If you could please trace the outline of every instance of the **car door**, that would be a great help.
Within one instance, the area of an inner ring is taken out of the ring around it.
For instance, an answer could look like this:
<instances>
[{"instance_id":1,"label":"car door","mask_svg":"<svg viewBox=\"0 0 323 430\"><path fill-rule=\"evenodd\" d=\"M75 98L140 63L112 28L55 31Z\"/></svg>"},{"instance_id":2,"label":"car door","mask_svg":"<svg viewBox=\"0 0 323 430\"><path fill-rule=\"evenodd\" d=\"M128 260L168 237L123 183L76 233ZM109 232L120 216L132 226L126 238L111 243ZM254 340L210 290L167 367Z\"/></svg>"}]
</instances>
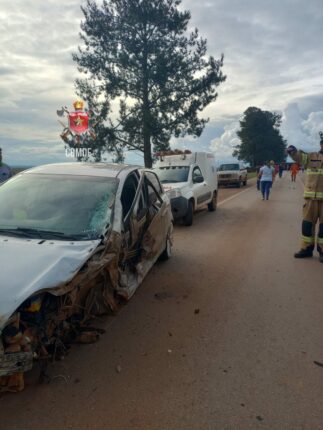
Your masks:
<instances>
[{"instance_id":1,"label":"car door","mask_svg":"<svg viewBox=\"0 0 323 430\"><path fill-rule=\"evenodd\" d=\"M158 257L165 248L167 238L171 236L172 232L172 217L169 199L165 195L162 187L156 174L150 171L144 171L148 206L148 221L147 228L144 235L143 248L147 257L154 259Z\"/></svg>"},{"instance_id":2,"label":"car door","mask_svg":"<svg viewBox=\"0 0 323 430\"><path fill-rule=\"evenodd\" d=\"M145 197L144 182L144 177L140 175L138 171L134 171L129 174L124 183L121 195L121 201L123 210L124 242L123 246L124 250L124 260L127 261L139 257L142 239L147 219L147 214L148 210Z\"/></svg>"},{"instance_id":3,"label":"car door","mask_svg":"<svg viewBox=\"0 0 323 430\"><path fill-rule=\"evenodd\" d=\"M205 183L205 179L202 174L201 169L197 166L196 165L193 169L192 173L193 193L195 197L196 201L196 206L199 207L205 204L211 199L212 195L210 188L206 182Z\"/></svg>"}]
</instances>

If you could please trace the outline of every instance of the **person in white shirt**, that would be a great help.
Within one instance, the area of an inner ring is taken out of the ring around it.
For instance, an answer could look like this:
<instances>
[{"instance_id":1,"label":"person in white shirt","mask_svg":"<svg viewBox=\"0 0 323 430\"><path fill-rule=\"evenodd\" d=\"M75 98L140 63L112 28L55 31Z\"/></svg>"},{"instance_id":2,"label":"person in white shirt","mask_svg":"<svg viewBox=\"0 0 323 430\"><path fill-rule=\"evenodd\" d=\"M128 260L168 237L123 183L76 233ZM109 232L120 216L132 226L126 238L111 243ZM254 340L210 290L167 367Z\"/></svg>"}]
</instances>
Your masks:
<instances>
[{"instance_id":1,"label":"person in white shirt","mask_svg":"<svg viewBox=\"0 0 323 430\"><path fill-rule=\"evenodd\" d=\"M262 200L268 200L269 198L270 190L272 186L273 181L274 169L270 166L270 162L269 161L264 164L264 166L260 168L259 174L260 182L260 187L262 195Z\"/></svg>"}]
</instances>

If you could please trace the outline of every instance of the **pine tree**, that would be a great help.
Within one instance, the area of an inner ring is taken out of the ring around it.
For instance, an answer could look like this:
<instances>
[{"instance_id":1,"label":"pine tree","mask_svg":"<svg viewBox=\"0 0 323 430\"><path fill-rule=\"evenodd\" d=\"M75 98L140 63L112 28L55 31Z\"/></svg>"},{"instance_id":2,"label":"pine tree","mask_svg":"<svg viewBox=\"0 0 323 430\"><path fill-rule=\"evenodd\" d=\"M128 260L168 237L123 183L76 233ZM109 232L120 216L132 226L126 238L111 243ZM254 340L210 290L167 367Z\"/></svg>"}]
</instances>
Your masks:
<instances>
[{"instance_id":1,"label":"pine tree","mask_svg":"<svg viewBox=\"0 0 323 430\"><path fill-rule=\"evenodd\" d=\"M73 56L80 71L88 75L85 79L77 79L76 86L78 94L86 100L91 108L99 113L100 120L96 127L98 138L95 144L97 158L101 157L102 150L112 151L121 159L124 150L138 150L144 152L145 167L152 167L152 148L156 151L168 149L171 136L180 137L187 135L200 136L208 120L199 117L199 113L217 98L216 87L226 79L221 70L223 63L223 56L217 61L211 56L207 57L207 40L200 37L197 28L189 35L187 29L191 12L179 10L180 0L104 0L100 7L94 0L88 0L86 6L82 8L84 19L81 24L81 38L83 44Z\"/></svg>"}]
</instances>

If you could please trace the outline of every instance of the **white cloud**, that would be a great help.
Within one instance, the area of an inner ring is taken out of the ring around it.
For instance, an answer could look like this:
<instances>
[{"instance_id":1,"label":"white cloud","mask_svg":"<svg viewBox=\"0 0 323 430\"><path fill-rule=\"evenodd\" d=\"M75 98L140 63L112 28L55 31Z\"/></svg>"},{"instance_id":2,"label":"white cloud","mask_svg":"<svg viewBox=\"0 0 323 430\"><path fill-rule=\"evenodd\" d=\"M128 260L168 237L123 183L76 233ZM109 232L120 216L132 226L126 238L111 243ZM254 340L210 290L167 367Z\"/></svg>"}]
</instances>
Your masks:
<instances>
[{"instance_id":1,"label":"white cloud","mask_svg":"<svg viewBox=\"0 0 323 430\"><path fill-rule=\"evenodd\" d=\"M236 133L239 129L239 122L237 121L229 124L224 127L224 131L222 135L212 140L210 146L210 150L215 153L216 159L220 161L229 161L233 159L232 154L234 150L236 145L239 145L240 141Z\"/></svg>"},{"instance_id":2,"label":"white cloud","mask_svg":"<svg viewBox=\"0 0 323 430\"><path fill-rule=\"evenodd\" d=\"M290 103L286 108L283 113L281 129L282 136L287 140L287 145L293 145L297 147L302 146L309 146L309 136L305 132L302 125L303 119L300 112L299 107L297 103Z\"/></svg>"},{"instance_id":3,"label":"white cloud","mask_svg":"<svg viewBox=\"0 0 323 430\"><path fill-rule=\"evenodd\" d=\"M321 54L323 43L323 33L321 29L323 18L322 0L273 0L267 2L256 0L183 0L181 7L191 11L191 28L198 27L200 34L208 39L209 53L218 58L224 53L224 71L228 79L218 88L219 98L202 113L211 119L200 139L171 140L178 147L200 150L212 147L221 157L230 157L237 142L235 135L238 125L237 120L250 105L266 110L284 112L282 131L289 143L309 148L316 148L319 129L323 129L322 117L323 107L323 58ZM80 21L84 18L79 6L86 4L85 0L71 0L63 2L55 0L30 0L26 6L26 0L15 0L11 2L2 1L0 5L0 121L0 144L11 163L17 162L17 151L13 151L13 147L21 147L28 162L39 163L59 156L53 146L64 154L64 144L58 139L61 128L57 122L56 111L62 105L70 105L75 97L73 82L78 73L71 56L79 44ZM39 151L32 151L35 146Z\"/></svg>"},{"instance_id":4,"label":"white cloud","mask_svg":"<svg viewBox=\"0 0 323 430\"><path fill-rule=\"evenodd\" d=\"M319 146L319 131L323 131L323 111L312 112L305 117L301 114L298 102L294 102L289 104L283 112L283 119L281 129L282 135L287 141L287 145L293 145L299 148L303 148L304 150L313 151L317 150Z\"/></svg>"},{"instance_id":5,"label":"white cloud","mask_svg":"<svg viewBox=\"0 0 323 430\"><path fill-rule=\"evenodd\" d=\"M308 133L311 138L311 141L315 143L316 146L318 146L319 138L319 132L323 130L323 111L319 111L317 112L311 112L306 120L302 122L303 129Z\"/></svg>"},{"instance_id":6,"label":"white cloud","mask_svg":"<svg viewBox=\"0 0 323 430\"><path fill-rule=\"evenodd\" d=\"M288 145L293 145L306 151L316 151L319 146L319 131L323 131L323 111L318 111L305 115L300 111L299 103L295 101L287 105L286 109L283 110L282 115L282 124L280 130L282 135L287 141ZM214 152L218 160L229 162L233 159L232 154L235 148L240 142L240 141L236 133L240 128L238 119L224 126L222 134L211 141L210 150Z\"/></svg>"}]
</instances>

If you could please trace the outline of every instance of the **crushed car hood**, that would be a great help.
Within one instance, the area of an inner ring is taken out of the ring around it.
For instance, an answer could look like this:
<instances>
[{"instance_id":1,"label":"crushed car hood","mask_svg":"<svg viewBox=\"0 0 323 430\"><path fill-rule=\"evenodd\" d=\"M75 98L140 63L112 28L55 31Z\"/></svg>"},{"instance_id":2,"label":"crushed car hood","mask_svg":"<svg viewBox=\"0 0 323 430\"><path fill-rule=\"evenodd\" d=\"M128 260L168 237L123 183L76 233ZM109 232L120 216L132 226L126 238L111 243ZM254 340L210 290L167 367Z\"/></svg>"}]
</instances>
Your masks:
<instances>
[{"instance_id":1,"label":"crushed car hood","mask_svg":"<svg viewBox=\"0 0 323 430\"><path fill-rule=\"evenodd\" d=\"M101 240L81 241L70 242L66 241L31 239L25 239L2 236L0 236L0 330L11 315L27 298L39 291L45 289L54 288L72 279L73 277L93 253Z\"/></svg>"}]
</instances>

